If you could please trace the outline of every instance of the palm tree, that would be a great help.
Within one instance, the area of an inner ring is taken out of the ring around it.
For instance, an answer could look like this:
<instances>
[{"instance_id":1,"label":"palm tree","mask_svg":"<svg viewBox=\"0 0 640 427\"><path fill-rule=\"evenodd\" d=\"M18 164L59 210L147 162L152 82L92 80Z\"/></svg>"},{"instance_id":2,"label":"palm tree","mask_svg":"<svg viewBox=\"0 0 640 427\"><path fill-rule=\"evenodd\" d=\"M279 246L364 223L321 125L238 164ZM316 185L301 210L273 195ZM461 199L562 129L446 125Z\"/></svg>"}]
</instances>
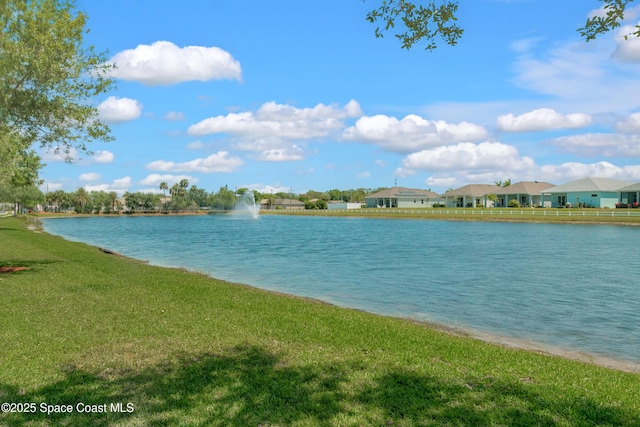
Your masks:
<instances>
[{"instance_id":1,"label":"palm tree","mask_svg":"<svg viewBox=\"0 0 640 427\"><path fill-rule=\"evenodd\" d=\"M118 195L117 197L117 192L113 191L110 191L108 194L109 200L111 201L112 207L112 212L116 212L117 201Z\"/></svg>"},{"instance_id":2,"label":"palm tree","mask_svg":"<svg viewBox=\"0 0 640 427\"><path fill-rule=\"evenodd\" d=\"M56 203L56 196L55 192L47 192L45 195L45 200L47 209L49 208ZM55 212L55 207L54 210Z\"/></svg>"},{"instance_id":3,"label":"palm tree","mask_svg":"<svg viewBox=\"0 0 640 427\"><path fill-rule=\"evenodd\" d=\"M84 188L80 187L76 191L73 196L72 200L75 204L79 204L82 212L83 210L84 212L84 208L87 203L91 202L91 198L90 195Z\"/></svg>"},{"instance_id":4,"label":"palm tree","mask_svg":"<svg viewBox=\"0 0 640 427\"><path fill-rule=\"evenodd\" d=\"M170 190L170 194L172 197L172 203L173 207L176 211L180 209L179 208L186 194L185 188L184 188L177 183L174 183ZM187 180L182 180L185 181Z\"/></svg>"},{"instance_id":5,"label":"palm tree","mask_svg":"<svg viewBox=\"0 0 640 427\"><path fill-rule=\"evenodd\" d=\"M164 210L166 213L166 195L165 191L169 189L167 182L164 181L160 183L159 187L163 192L163 202Z\"/></svg>"},{"instance_id":6,"label":"palm tree","mask_svg":"<svg viewBox=\"0 0 640 427\"><path fill-rule=\"evenodd\" d=\"M187 191L189 184L189 183L188 179L181 179L178 185L179 189L178 193L181 200L181 202L184 206L186 209L187 202L186 204Z\"/></svg>"}]
</instances>

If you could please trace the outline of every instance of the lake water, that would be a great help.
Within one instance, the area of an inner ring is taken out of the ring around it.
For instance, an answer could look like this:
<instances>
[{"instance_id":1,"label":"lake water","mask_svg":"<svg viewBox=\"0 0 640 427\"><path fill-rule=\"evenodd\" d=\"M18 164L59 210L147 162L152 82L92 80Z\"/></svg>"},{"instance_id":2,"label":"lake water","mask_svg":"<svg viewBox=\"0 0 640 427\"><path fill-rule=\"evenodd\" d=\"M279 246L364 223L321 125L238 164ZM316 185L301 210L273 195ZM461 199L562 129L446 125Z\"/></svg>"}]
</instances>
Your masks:
<instances>
[{"instance_id":1,"label":"lake water","mask_svg":"<svg viewBox=\"0 0 640 427\"><path fill-rule=\"evenodd\" d=\"M69 239L107 248L157 265L181 267L208 273L214 277L296 295L311 297L341 306L361 309L376 313L438 323L463 329L634 363L640 363L640 228L605 225L514 223L264 215L255 220L231 215L206 216L118 217L93 217L43 220L45 230Z\"/></svg>"}]
</instances>

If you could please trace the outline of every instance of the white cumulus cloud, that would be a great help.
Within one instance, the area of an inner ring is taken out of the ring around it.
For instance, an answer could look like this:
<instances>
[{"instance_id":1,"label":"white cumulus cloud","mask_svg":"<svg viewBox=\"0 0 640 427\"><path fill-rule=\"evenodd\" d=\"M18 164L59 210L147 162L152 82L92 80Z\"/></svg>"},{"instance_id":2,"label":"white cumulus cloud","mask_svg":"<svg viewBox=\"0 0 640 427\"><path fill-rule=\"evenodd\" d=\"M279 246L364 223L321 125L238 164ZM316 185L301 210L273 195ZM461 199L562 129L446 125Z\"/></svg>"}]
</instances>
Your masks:
<instances>
[{"instance_id":1,"label":"white cumulus cloud","mask_svg":"<svg viewBox=\"0 0 640 427\"><path fill-rule=\"evenodd\" d=\"M258 160L270 162L275 162L296 161L304 159L304 152L301 148L294 144L290 147L277 149L271 149L265 150L260 152L258 156Z\"/></svg>"},{"instance_id":2,"label":"white cumulus cloud","mask_svg":"<svg viewBox=\"0 0 640 427\"><path fill-rule=\"evenodd\" d=\"M541 167L541 173L548 182L566 182L591 176L595 177L634 181L640 179L640 165L633 165L620 167L605 161L598 162L589 164L576 162L568 162L556 165L545 165Z\"/></svg>"},{"instance_id":3,"label":"white cumulus cloud","mask_svg":"<svg viewBox=\"0 0 640 427\"><path fill-rule=\"evenodd\" d=\"M168 121L181 121L185 120L185 117L183 113L179 112L173 112L173 111L165 114L163 118Z\"/></svg>"},{"instance_id":4,"label":"white cumulus cloud","mask_svg":"<svg viewBox=\"0 0 640 427\"><path fill-rule=\"evenodd\" d=\"M68 161L82 165L88 165L97 163L102 164L112 163L115 157L114 154L106 150L99 150L90 155L80 153L74 148L70 148L66 153L63 147L47 147L42 150L41 156L44 161L49 162L61 162Z\"/></svg>"},{"instance_id":5,"label":"white cumulus cloud","mask_svg":"<svg viewBox=\"0 0 640 427\"><path fill-rule=\"evenodd\" d=\"M240 188L245 187L257 191L264 194L284 193L288 193L291 191L291 187L285 187L278 183L274 185L268 185L257 183L253 183L255 184L244 185Z\"/></svg>"},{"instance_id":6,"label":"white cumulus cloud","mask_svg":"<svg viewBox=\"0 0 640 427\"><path fill-rule=\"evenodd\" d=\"M84 173L79 176L79 180L88 182L100 180L101 176L99 173L91 172L89 173Z\"/></svg>"},{"instance_id":7,"label":"white cumulus cloud","mask_svg":"<svg viewBox=\"0 0 640 427\"><path fill-rule=\"evenodd\" d=\"M241 65L229 52L217 47L192 46L180 47L169 41L158 41L148 45L139 45L135 48L122 51L110 59L109 63L115 64L116 68L112 72L113 77L129 81L136 81L150 86L159 85L169 85L189 81L207 81L217 79L241 79Z\"/></svg>"},{"instance_id":8,"label":"white cumulus cloud","mask_svg":"<svg viewBox=\"0 0 640 427\"><path fill-rule=\"evenodd\" d=\"M116 179L112 182L111 187L115 189L121 190L126 189L130 187L132 183L131 177L127 176L124 176L126 177Z\"/></svg>"},{"instance_id":9,"label":"white cumulus cloud","mask_svg":"<svg viewBox=\"0 0 640 427\"><path fill-rule=\"evenodd\" d=\"M200 140L196 140L196 141L191 142L185 147L189 150L199 150L205 148L205 144Z\"/></svg>"},{"instance_id":10,"label":"white cumulus cloud","mask_svg":"<svg viewBox=\"0 0 640 427\"><path fill-rule=\"evenodd\" d=\"M615 126L618 131L626 133L640 133L640 113L634 113L624 119L618 121Z\"/></svg>"},{"instance_id":11,"label":"white cumulus cloud","mask_svg":"<svg viewBox=\"0 0 640 427\"><path fill-rule=\"evenodd\" d=\"M479 144L469 143L461 143L453 145L439 147L410 154L403 161L403 168L410 170L453 171L459 170L474 171L498 170L504 172L529 170L536 166L532 158L520 156L517 149L513 146L497 142L484 142Z\"/></svg>"},{"instance_id":12,"label":"white cumulus cloud","mask_svg":"<svg viewBox=\"0 0 640 427\"><path fill-rule=\"evenodd\" d=\"M568 128L579 128L587 126L592 123L592 119L590 115L581 113L567 114L561 114L552 109L546 108L541 108L516 116L509 114L499 116L497 120L497 129L508 132L522 132L539 131Z\"/></svg>"},{"instance_id":13,"label":"white cumulus cloud","mask_svg":"<svg viewBox=\"0 0 640 427\"><path fill-rule=\"evenodd\" d=\"M620 61L636 63L640 62L640 38L639 38L632 34L638 30L635 26L629 25L624 25L618 30L616 40L616 48L612 56Z\"/></svg>"},{"instance_id":14,"label":"white cumulus cloud","mask_svg":"<svg viewBox=\"0 0 640 427\"><path fill-rule=\"evenodd\" d=\"M516 58L514 65L515 75L513 81L518 86L539 94L550 95L550 102L560 106L564 110L580 110L588 113L619 112L638 107L637 98L628 95L640 91L640 83L635 72L629 66L628 61L635 61L635 53L621 51L625 49L636 51L639 40L628 40L632 43L623 43L621 35L615 38L620 45L617 52L618 61L612 61L611 40L616 35L612 35L603 37L601 42L585 44L583 40L566 43L554 43L552 49L539 49L521 52Z\"/></svg>"},{"instance_id":15,"label":"white cumulus cloud","mask_svg":"<svg viewBox=\"0 0 640 427\"><path fill-rule=\"evenodd\" d=\"M238 157L231 157L227 151L221 151L204 158L200 158L185 162L179 163L168 161L160 160L152 162L147 165L147 169L152 170L170 172L188 172L215 173L232 172L245 162Z\"/></svg>"},{"instance_id":16,"label":"white cumulus cloud","mask_svg":"<svg viewBox=\"0 0 640 427\"><path fill-rule=\"evenodd\" d=\"M552 141L553 145L557 146L566 152L582 156L615 157L640 157L640 135L607 134L605 133L589 133L591 134L575 135L558 138Z\"/></svg>"},{"instance_id":17,"label":"white cumulus cloud","mask_svg":"<svg viewBox=\"0 0 640 427\"><path fill-rule=\"evenodd\" d=\"M342 119L358 116L362 114L359 104L353 100L341 108L321 103L311 108L299 108L284 104L278 104L274 102L265 103L255 112L231 113L225 116L217 116L205 119L189 127L188 131L189 135L201 135L221 133L233 134L249 138L258 138L273 137L295 139L306 139L326 136L331 132L344 126Z\"/></svg>"},{"instance_id":18,"label":"white cumulus cloud","mask_svg":"<svg viewBox=\"0 0 640 427\"><path fill-rule=\"evenodd\" d=\"M191 183L197 183L198 179L188 175L155 174L151 174L141 180L139 183L148 186L153 186L157 189L153 192L162 192L158 189L161 182L166 182L170 188L174 183L179 183L183 179L187 179Z\"/></svg>"},{"instance_id":19,"label":"white cumulus cloud","mask_svg":"<svg viewBox=\"0 0 640 427\"><path fill-rule=\"evenodd\" d=\"M105 191L107 192L114 191L121 195L127 190L131 187L132 182L131 177L127 176L113 180L111 184L106 184L86 185L84 188L88 191Z\"/></svg>"},{"instance_id":20,"label":"white cumulus cloud","mask_svg":"<svg viewBox=\"0 0 640 427\"><path fill-rule=\"evenodd\" d=\"M88 158L88 161L94 163L102 163L100 164L112 163L114 159L114 154L109 151L105 150L97 150L93 155L93 156Z\"/></svg>"},{"instance_id":21,"label":"white cumulus cloud","mask_svg":"<svg viewBox=\"0 0 640 427\"><path fill-rule=\"evenodd\" d=\"M142 104L136 100L128 98L118 98L114 96L111 96L97 106L99 117L107 123L119 123L134 120L141 116Z\"/></svg>"},{"instance_id":22,"label":"white cumulus cloud","mask_svg":"<svg viewBox=\"0 0 640 427\"><path fill-rule=\"evenodd\" d=\"M451 143L476 141L487 137L487 131L481 126L466 122L462 122L455 124L442 121L430 121L416 115L409 115L400 120L394 117L383 115L361 117L353 126L346 129L343 133L344 140L371 143L392 152L409 152Z\"/></svg>"},{"instance_id":23,"label":"white cumulus cloud","mask_svg":"<svg viewBox=\"0 0 640 427\"><path fill-rule=\"evenodd\" d=\"M273 102L267 102L254 112L230 113L224 116L216 116L201 121L189 127L188 133L192 135L222 134L229 134L233 136L232 145L234 149L256 153L255 158L260 161L275 162L303 160L305 156L305 151L300 145L303 141L339 133L345 127L344 120L360 116L362 112L360 106L354 99L343 106L327 105L320 103L313 107L307 108L300 108L285 104L280 104Z\"/></svg>"}]
</instances>

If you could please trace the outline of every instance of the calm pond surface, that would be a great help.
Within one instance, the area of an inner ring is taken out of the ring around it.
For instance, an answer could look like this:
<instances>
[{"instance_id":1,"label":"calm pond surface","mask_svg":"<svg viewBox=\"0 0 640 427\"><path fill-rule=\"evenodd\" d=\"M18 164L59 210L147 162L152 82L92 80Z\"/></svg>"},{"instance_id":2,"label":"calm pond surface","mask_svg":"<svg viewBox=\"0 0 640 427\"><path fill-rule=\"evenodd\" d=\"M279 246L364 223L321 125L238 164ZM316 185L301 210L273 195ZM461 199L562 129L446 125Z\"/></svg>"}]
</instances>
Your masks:
<instances>
[{"instance_id":1,"label":"calm pond surface","mask_svg":"<svg viewBox=\"0 0 640 427\"><path fill-rule=\"evenodd\" d=\"M514 223L264 215L255 220L232 215L177 217L93 217L42 220L47 232L109 249L162 266L182 267L207 273L218 278L291 294L316 298L336 305L441 324L608 358L636 363L640 361L640 228L606 225Z\"/></svg>"}]
</instances>

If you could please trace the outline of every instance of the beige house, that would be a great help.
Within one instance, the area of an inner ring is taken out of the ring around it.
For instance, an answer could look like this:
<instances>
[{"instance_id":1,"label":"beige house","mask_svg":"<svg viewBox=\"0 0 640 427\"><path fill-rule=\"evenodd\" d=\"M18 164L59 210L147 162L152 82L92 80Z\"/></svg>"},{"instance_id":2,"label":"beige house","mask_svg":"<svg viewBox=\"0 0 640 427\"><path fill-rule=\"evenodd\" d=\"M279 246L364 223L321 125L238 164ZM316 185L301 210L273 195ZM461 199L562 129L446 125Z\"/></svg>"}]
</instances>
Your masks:
<instances>
[{"instance_id":1,"label":"beige house","mask_svg":"<svg viewBox=\"0 0 640 427\"><path fill-rule=\"evenodd\" d=\"M366 208L421 208L432 207L437 201L437 193L425 190L417 189L413 189L402 187L393 187L365 196Z\"/></svg>"},{"instance_id":2,"label":"beige house","mask_svg":"<svg viewBox=\"0 0 640 427\"><path fill-rule=\"evenodd\" d=\"M445 192L439 196L440 201L443 201L446 207L492 207L493 203L487 196L494 193L503 187L495 186L497 185L483 184L470 184L459 188Z\"/></svg>"},{"instance_id":3,"label":"beige house","mask_svg":"<svg viewBox=\"0 0 640 427\"><path fill-rule=\"evenodd\" d=\"M296 210L305 210L305 203L300 201L296 199L289 199L275 198L271 206L267 207L267 209L273 209Z\"/></svg>"},{"instance_id":4,"label":"beige house","mask_svg":"<svg viewBox=\"0 0 640 427\"><path fill-rule=\"evenodd\" d=\"M523 181L504 187L500 187L495 191L492 194L496 196L495 207L508 207L511 200L517 200L520 206L537 207L543 207L543 191L555 186L552 184L547 182L529 181Z\"/></svg>"}]
</instances>

